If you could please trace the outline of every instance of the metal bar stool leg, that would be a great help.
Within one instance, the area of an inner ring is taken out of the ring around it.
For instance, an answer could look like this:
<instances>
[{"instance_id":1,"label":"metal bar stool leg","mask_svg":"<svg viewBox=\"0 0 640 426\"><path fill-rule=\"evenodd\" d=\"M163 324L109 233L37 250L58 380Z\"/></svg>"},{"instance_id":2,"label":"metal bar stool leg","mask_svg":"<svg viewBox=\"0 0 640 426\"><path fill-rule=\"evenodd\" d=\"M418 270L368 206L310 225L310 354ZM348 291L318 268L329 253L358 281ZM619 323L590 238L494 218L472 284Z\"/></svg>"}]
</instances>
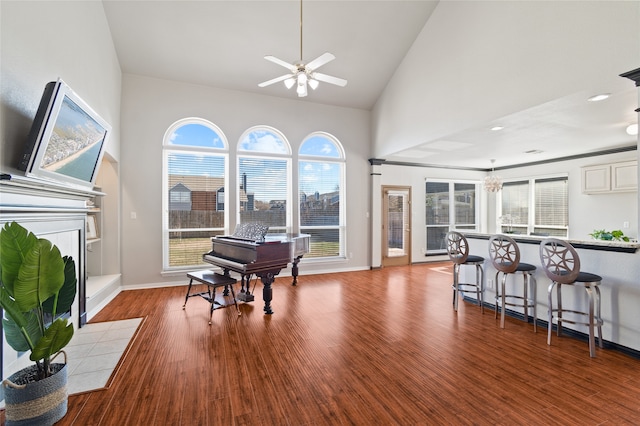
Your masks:
<instances>
[{"instance_id":1,"label":"metal bar stool leg","mask_svg":"<svg viewBox=\"0 0 640 426\"><path fill-rule=\"evenodd\" d=\"M505 323L506 291L506 281L508 274L503 273L503 275L501 285L501 315L500 326L501 328L505 328ZM496 282L496 286L497 288L497 284Z\"/></svg>"},{"instance_id":2,"label":"metal bar stool leg","mask_svg":"<svg viewBox=\"0 0 640 426\"><path fill-rule=\"evenodd\" d=\"M495 297L495 306L494 317L496 320L498 316L500 293L499 286L498 286L500 270L496 272L495 281L496 292Z\"/></svg>"},{"instance_id":3,"label":"metal bar stool leg","mask_svg":"<svg viewBox=\"0 0 640 426\"><path fill-rule=\"evenodd\" d=\"M602 348L604 347L603 343L602 332L602 323L603 323L601 315L601 295L600 291L599 286L595 286L596 300L597 325L598 329L598 333L599 347Z\"/></svg>"},{"instance_id":4,"label":"metal bar stool leg","mask_svg":"<svg viewBox=\"0 0 640 426\"><path fill-rule=\"evenodd\" d=\"M553 320L553 290L557 283L553 282L548 286L548 329L547 344L551 346L551 340Z\"/></svg>"},{"instance_id":5,"label":"metal bar stool leg","mask_svg":"<svg viewBox=\"0 0 640 426\"><path fill-rule=\"evenodd\" d=\"M482 266L476 263L476 283L477 285L476 290L477 298L479 302L482 314L484 311L484 301L483 297L484 287L484 270Z\"/></svg>"},{"instance_id":6,"label":"metal bar stool leg","mask_svg":"<svg viewBox=\"0 0 640 426\"><path fill-rule=\"evenodd\" d=\"M588 306L589 304L588 319L589 349L591 358L596 356L595 352L594 317L594 301L593 290L591 286L591 283L587 283L585 288L588 295Z\"/></svg>"},{"instance_id":7,"label":"metal bar stool leg","mask_svg":"<svg viewBox=\"0 0 640 426\"><path fill-rule=\"evenodd\" d=\"M561 283L557 283L557 320L556 318L557 324L557 336L560 336L562 332L562 302Z\"/></svg>"},{"instance_id":8,"label":"metal bar stool leg","mask_svg":"<svg viewBox=\"0 0 640 426\"><path fill-rule=\"evenodd\" d=\"M534 333L537 333L537 296L536 291L537 287L537 283L533 274L529 274L528 279L530 287L531 285L530 293L532 300L533 315L532 320L533 318L533 323Z\"/></svg>"},{"instance_id":9,"label":"metal bar stool leg","mask_svg":"<svg viewBox=\"0 0 640 426\"><path fill-rule=\"evenodd\" d=\"M529 321L528 309L529 305L528 291L529 283L529 278L530 274L527 272L523 272L523 301L524 319L527 324Z\"/></svg>"},{"instance_id":10,"label":"metal bar stool leg","mask_svg":"<svg viewBox=\"0 0 640 426\"><path fill-rule=\"evenodd\" d=\"M454 298L453 302L454 306L454 310L457 311L458 309L459 287L459 279L460 265L455 264L454 267Z\"/></svg>"}]
</instances>

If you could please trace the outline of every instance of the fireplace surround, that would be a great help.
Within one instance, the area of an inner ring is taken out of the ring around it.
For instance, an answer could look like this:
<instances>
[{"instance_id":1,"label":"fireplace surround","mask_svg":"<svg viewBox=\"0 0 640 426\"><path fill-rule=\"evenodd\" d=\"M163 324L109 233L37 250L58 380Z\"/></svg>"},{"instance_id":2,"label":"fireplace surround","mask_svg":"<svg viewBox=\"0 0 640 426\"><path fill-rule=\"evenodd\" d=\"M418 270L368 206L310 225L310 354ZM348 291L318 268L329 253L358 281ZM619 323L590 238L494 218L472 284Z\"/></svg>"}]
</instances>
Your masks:
<instances>
[{"instance_id":1,"label":"fireplace surround","mask_svg":"<svg viewBox=\"0 0 640 426\"><path fill-rule=\"evenodd\" d=\"M48 239L59 248L62 254L72 256L75 261L77 278L78 276L76 298L70 312L71 320L75 328L81 328L87 321L86 298L86 232L87 200L103 194L93 191L81 190L51 183L12 175L10 179L0 180L0 226L4 226L5 223L15 221L39 237ZM5 342L3 330L3 341L0 354L2 358L1 373L3 378L31 363L26 354L18 354Z\"/></svg>"}]
</instances>

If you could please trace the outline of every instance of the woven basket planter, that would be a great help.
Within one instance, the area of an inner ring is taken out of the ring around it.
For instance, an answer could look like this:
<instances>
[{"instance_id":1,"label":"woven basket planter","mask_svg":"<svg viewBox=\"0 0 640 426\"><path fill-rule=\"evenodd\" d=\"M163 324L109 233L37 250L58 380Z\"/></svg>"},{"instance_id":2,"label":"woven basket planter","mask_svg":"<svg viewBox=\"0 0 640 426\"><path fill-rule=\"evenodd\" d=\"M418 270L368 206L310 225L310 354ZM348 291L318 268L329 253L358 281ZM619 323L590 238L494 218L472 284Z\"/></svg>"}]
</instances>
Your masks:
<instances>
[{"instance_id":1,"label":"woven basket planter","mask_svg":"<svg viewBox=\"0 0 640 426\"><path fill-rule=\"evenodd\" d=\"M52 425L64 417L67 411L68 396L67 387L67 364L52 364L51 368L58 372L45 379L20 385L21 379L37 368L35 365L22 369L3 381L5 400L5 422L6 426L41 425Z\"/></svg>"}]
</instances>

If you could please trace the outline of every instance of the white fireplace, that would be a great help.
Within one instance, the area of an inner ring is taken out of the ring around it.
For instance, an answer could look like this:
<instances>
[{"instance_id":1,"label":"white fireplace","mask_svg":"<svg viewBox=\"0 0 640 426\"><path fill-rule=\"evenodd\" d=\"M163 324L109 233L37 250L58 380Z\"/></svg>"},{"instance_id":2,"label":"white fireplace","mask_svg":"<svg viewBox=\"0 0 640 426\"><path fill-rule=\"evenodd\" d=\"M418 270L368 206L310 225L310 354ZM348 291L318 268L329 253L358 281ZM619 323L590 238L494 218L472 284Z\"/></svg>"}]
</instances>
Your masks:
<instances>
[{"instance_id":1,"label":"white fireplace","mask_svg":"<svg viewBox=\"0 0 640 426\"><path fill-rule=\"evenodd\" d=\"M71 309L71 321L76 329L86 323L86 225L87 210L86 201L96 194L89 191L83 191L18 177L0 181L0 226L4 226L5 223L15 221L39 237L48 239L59 248L62 255L68 255L74 258L78 278L76 297ZM27 354L17 354L6 342L3 331L2 336L2 379L6 378L14 372L31 364Z\"/></svg>"}]
</instances>

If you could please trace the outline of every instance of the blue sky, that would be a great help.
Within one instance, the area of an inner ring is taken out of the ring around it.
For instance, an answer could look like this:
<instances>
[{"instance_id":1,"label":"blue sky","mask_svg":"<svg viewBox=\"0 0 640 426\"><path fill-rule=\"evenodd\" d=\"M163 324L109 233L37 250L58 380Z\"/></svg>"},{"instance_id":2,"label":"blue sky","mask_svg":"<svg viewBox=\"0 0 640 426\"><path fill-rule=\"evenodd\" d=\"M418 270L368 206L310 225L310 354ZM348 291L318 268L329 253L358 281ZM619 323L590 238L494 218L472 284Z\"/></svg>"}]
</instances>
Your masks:
<instances>
[{"instance_id":1,"label":"blue sky","mask_svg":"<svg viewBox=\"0 0 640 426\"><path fill-rule=\"evenodd\" d=\"M337 145L322 134L317 134L305 140L300 149L299 180L301 190L308 194L334 192L340 183L340 165L336 163L326 163L321 158L340 159L342 155ZM272 199L284 199L287 189L286 160L239 157L239 174L247 173L247 184L249 192L255 194L257 200L268 201ZM192 153L173 153L170 162L170 174L188 174L218 177L223 176L223 163L222 158ZM171 144L181 146L191 146L209 148L225 148L223 138L214 130L204 125L196 123L190 123L177 128L170 138ZM290 155L290 145L275 132L259 129L248 133L238 146L240 152L244 151L248 154L274 153L284 155Z\"/></svg>"}]
</instances>

